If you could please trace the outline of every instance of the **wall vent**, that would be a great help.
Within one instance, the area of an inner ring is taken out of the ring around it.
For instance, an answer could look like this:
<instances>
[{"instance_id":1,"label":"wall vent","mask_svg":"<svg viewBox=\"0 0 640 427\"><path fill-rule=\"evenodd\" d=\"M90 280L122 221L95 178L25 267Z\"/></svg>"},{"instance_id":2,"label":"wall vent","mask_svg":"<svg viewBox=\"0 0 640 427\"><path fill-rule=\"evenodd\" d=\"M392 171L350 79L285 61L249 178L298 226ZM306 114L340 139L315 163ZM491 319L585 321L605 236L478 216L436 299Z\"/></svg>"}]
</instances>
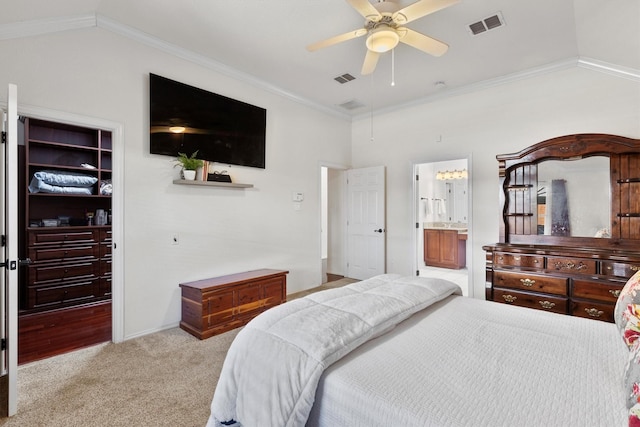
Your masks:
<instances>
[{"instance_id":1,"label":"wall vent","mask_svg":"<svg viewBox=\"0 0 640 427\"><path fill-rule=\"evenodd\" d=\"M336 77L333 79L342 84L349 82L355 79L356 78L348 73L346 73L344 74Z\"/></svg>"},{"instance_id":2,"label":"wall vent","mask_svg":"<svg viewBox=\"0 0 640 427\"><path fill-rule=\"evenodd\" d=\"M493 15L476 22L472 23L467 26L467 30L473 35L477 35L493 29L498 28L505 25L504 19L500 12Z\"/></svg>"},{"instance_id":3,"label":"wall vent","mask_svg":"<svg viewBox=\"0 0 640 427\"><path fill-rule=\"evenodd\" d=\"M338 106L348 110L352 110L363 107L366 105L356 100L352 100L344 103L338 105Z\"/></svg>"}]
</instances>

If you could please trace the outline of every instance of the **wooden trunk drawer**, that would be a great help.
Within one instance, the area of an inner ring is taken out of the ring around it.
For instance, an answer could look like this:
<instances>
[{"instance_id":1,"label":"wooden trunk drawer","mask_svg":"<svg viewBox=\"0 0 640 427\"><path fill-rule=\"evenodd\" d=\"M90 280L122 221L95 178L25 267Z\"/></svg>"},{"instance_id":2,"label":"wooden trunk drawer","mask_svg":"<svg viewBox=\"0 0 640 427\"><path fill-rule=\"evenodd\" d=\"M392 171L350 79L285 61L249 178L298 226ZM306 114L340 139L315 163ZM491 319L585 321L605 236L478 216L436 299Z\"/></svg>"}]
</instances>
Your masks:
<instances>
[{"instance_id":1,"label":"wooden trunk drawer","mask_svg":"<svg viewBox=\"0 0 640 427\"><path fill-rule=\"evenodd\" d=\"M261 288L262 284L260 283L255 283L250 285L241 287L242 288L237 289L237 296L238 300L237 311L238 316L254 315L258 312L262 311L263 305Z\"/></svg>"},{"instance_id":2,"label":"wooden trunk drawer","mask_svg":"<svg viewBox=\"0 0 640 427\"><path fill-rule=\"evenodd\" d=\"M497 287L519 289L527 291L540 292L567 296L567 279L562 277L556 277L540 275L501 271L495 271L493 284Z\"/></svg>"},{"instance_id":3,"label":"wooden trunk drawer","mask_svg":"<svg viewBox=\"0 0 640 427\"><path fill-rule=\"evenodd\" d=\"M603 261L601 274L609 276L613 276L625 278L629 278L639 270L640 270L640 263L630 263L607 261Z\"/></svg>"},{"instance_id":4,"label":"wooden trunk drawer","mask_svg":"<svg viewBox=\"0 0 640 427\"><path fill-rule=\"evenodd\" d=\"M589 301L573 300L572 302L571 315L609 322L614 322L614 316L613 316L615 304L611 304Z\"/></svg>"},{"instance_id":5,"label":"wooden trunk drawer","mask_svg":"<svg viewBox=\"0 0 640 427\"><path fill-rule=\"evenodd\" d=\"M538 268L542 269L544 266L544 256L525 255L506 253L499 253L494 254L494 264L498 266L508 266L521 267Z\"/></svg>"},{"instance_id":6,"label":"wooden trunk drawer","mask_svg":"<svg viewBox=\"0 0 640 427\"><path fill-rule=\"evenodd\" d=\"M234 291L231 289L228 290L205 294L204 303L202 316L206 317L204 326L208 327L213 324L226 321L232 319L234 312L235 301L234 300Z\"/></svg>"},{"instance_id":7,"label":"wooden trunk drawer","mask_svg":"<svg viewBox=\"0 0 640 427\"><path fill-rule=\"evenodd\" d=\"M571 292L572 297L597 300L615 304L625 283L601 282L577 279L573 279L572 294Z\"/></svg>"},{"instance_id":8,"label":"wooden trunk drawer","mask_svg":"<svg viewBox=\"0 0 640 427\"><path fill-rule=\"evenodd\" d=\"M549 257L547 260L547 269L552 270L571 273L590 274L596 274L596 261L589 259L554 257Z\"/></svg>"},{"instance_id":9,"label":"wooden trunk drawer","mask_svg":"<svg viewBox=\"0 0 640 427\"><path fill-rule=\"evenodd\" d=\"M264 282L263 287L263 295L264 305L265 309L278 305L284 302L286 297L283 292L284 288L283 278L275 278Z\"/></svg>"},{"instance_id":10,"label":"wooden trunk drawer","mask_svg":"<svg viewBox=\"0 0 640 427\"><path fill-rule=\"evenodd\" d=\"M510 289L506 289L494 288L494 301L514 305L531 308L563 314L567 314L568 304L568 299L533 293L524 292L520 292Z\"/></svg>"}]
</instances>

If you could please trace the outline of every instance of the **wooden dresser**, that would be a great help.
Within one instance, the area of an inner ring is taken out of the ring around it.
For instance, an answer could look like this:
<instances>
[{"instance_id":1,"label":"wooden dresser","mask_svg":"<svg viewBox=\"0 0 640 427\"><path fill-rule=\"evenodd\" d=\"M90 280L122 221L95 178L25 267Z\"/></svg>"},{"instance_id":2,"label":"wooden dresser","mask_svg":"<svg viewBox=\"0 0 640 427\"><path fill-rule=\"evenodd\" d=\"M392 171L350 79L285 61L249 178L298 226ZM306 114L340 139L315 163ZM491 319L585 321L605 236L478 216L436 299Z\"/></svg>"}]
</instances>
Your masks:
<instances>
[{"instance_id":1,"label":"wooden dresser","mask_svg":"<svg viewBox=\"0 0 640 427\"><path fill-rule=\"evenodd\" d=\"M182 319L180 323L181 328L200 339L204 339L244 325L256 316L267 309L280 304L286 301L286 275L288 271L268 269L261 269L208 279L180 284L182 292Z\"/></svg>"},{"instance_id":2,"label":"wooden dresser","mask_svg":"<svg viewBox=\"0 0 640 427\"><path fill-rule=\"evenodd\" d=\"M577 134L551 139L534 145L518 153L498 156L500 189L500 242L482 247L486 252L486 300L611 322L616 300L628 278L640 269L640 140L611 135L595 134ZM595 156L602 158L605 171L599 171L591 166ZM569 166L578 171L581 159L589 159L588 167L572 176ZM546 174L547 161L557 162L550 179ZM601 187L589 180L601 173L605 181ZM600 210L605 213L598 215L592 213ZM582 201L576 196L585 193Z\"/></svg>"}]
</instances>

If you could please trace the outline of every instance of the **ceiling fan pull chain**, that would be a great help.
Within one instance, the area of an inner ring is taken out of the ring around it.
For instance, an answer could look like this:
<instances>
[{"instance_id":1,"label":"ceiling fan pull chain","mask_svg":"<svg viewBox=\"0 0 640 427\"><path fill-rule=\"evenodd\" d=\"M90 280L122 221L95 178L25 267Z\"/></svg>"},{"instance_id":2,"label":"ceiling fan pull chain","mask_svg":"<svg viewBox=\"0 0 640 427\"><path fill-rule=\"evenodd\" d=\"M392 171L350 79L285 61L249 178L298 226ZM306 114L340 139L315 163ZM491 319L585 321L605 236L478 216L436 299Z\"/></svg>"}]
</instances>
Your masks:
<instances>
[{"instance_id":1,"label":"ceiling fan pull chain","mask_svg":"<svg viewBox=\"0 0 640 427\"><path fill-rule=\"evenodd\" d=\"M391 50L392 55L391 68L391 86L395 86L395 48Z\"/></svg>"}]
</instances>

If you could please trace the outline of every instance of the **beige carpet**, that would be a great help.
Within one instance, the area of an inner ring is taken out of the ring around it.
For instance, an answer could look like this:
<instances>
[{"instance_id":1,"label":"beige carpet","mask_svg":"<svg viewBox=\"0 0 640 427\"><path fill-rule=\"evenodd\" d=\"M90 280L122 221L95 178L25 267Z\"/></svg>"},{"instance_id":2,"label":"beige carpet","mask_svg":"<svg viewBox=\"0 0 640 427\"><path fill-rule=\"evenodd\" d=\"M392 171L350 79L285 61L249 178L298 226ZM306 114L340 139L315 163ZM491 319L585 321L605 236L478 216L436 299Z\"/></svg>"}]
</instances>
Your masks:
<instances>
[{"instance_id":1,"label":"beige carpet","mask_svg":"<svg viewBox=\"0 0 640 427\"><path fill-rule=\"evenodd\" d=\"M10 418L0 419L0 426L84 427L89 426L142 426L203 427L208 419L211 400L227 350L239 329L201 341L178 328L174 328L117 344L109 343L21 366L18 371L18 414ZM288 296L293 299L316 291L345 285L355 280L342 279L311 290Z\"/></svg>"}]
</instances>

